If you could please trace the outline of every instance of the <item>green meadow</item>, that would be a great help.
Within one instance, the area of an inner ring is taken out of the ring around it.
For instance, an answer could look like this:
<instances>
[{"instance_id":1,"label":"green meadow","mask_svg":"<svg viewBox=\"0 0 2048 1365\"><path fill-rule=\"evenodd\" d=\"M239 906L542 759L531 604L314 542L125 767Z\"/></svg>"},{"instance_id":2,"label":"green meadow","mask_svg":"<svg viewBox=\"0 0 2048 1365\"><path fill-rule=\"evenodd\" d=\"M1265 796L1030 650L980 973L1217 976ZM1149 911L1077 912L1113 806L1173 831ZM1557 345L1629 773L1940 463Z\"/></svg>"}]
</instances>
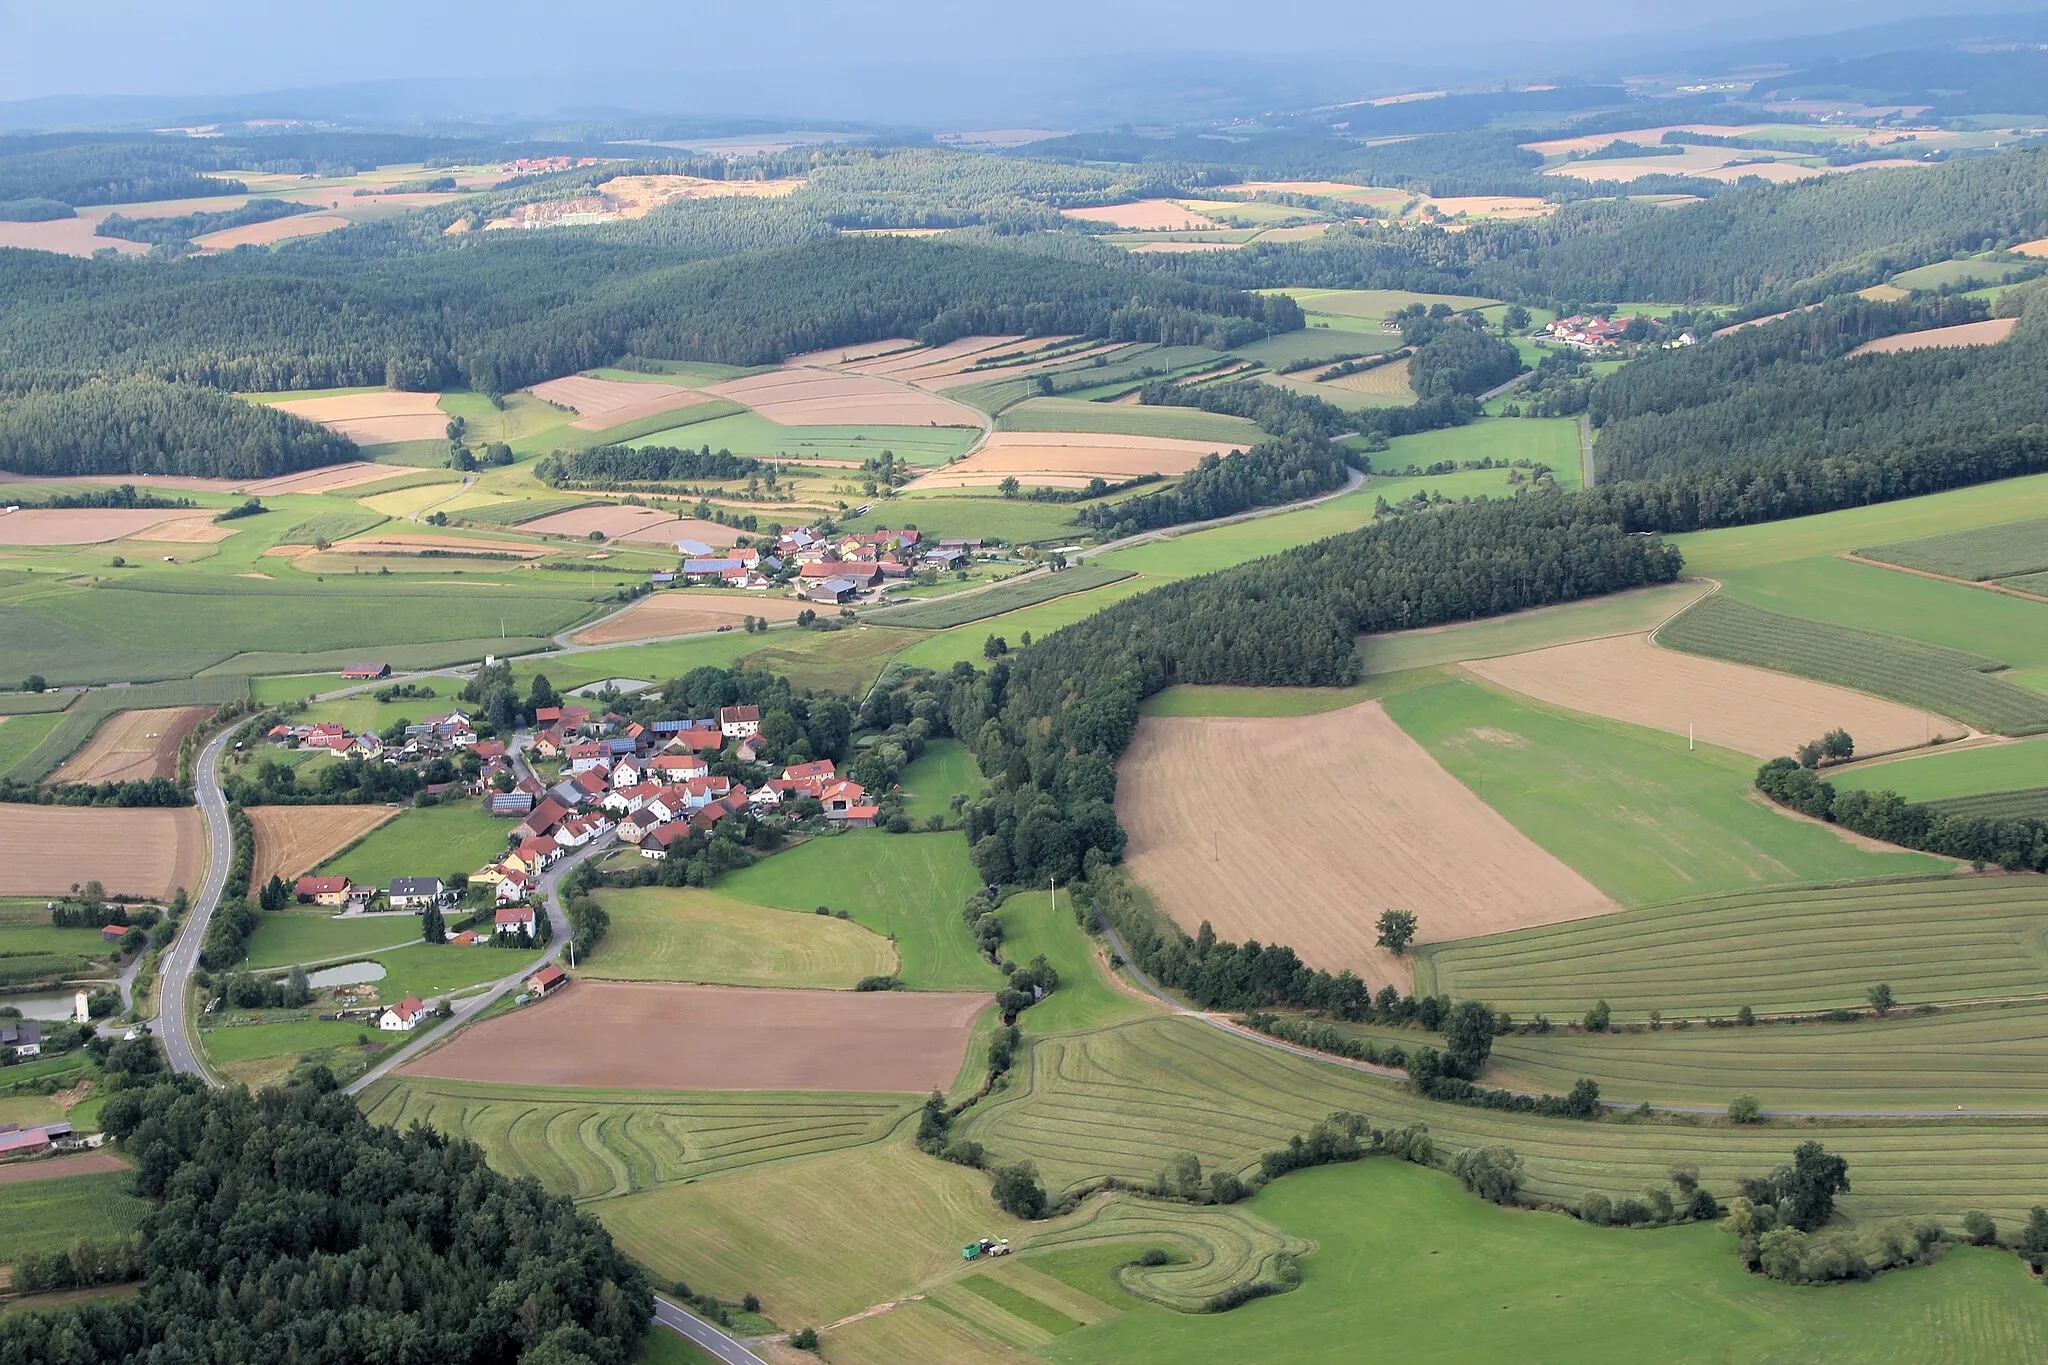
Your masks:
<instances>
[{"instance_id":1,"label":"green meadow","mask_svg":"<svg viewBox=\"0 0 2048 1365\"><path fill-rule=\"evenodd\" d=\"M1911 801L1938 801L1984 793L2003 792L2048 787L2048 740L2034 739L2012 743L1970 748L1893 761L1858 765L1828 771L1826 779L1840 789L1891 790Z\"/></svg>"},{"instance_id":2,"label":"green meadow","mask_svg":"<svg viewBox=\"0 0 2048 1365\"><path fill-rule=\"evenodd\" d=\"M983 780L974 756L964 744L952 739L934 739L926 742L923 753L903 773L901 785L905 794L905 814L916 824L935 815L952 821L951 800L956 795L972 798L982 789Z\"/></svg>"},{"instance_id":3,"label":"green meadow","mask_svg":"<svg viewBox=\"0 0 2048 1365\"><path fill-rule=\"evenodd\" d=\"M485 815L478 802L464 800L456 804L406 810L365 837L358 845L323 864L322 874L348 876L355 884L388 887L394 877L439 876L446 880L455 874L467 874L504 853L514 822Z\"/></svg>"}]
</instances>

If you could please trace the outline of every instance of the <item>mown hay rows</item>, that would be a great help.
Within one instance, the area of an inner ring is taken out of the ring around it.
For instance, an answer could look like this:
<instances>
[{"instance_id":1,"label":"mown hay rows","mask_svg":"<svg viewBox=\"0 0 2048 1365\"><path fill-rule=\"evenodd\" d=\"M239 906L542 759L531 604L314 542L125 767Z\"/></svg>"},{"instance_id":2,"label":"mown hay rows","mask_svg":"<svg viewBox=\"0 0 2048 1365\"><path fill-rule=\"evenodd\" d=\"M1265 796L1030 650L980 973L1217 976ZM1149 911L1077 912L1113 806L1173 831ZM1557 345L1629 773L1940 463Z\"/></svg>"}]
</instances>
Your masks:
<instances>
[{"instance_id":1,"label":"mown hay rows","mask_svg":"<svg viewBox=\"0 0 2048 1365\"><path fill-rule=\"evenodd\" d=\"M2048 697L1998 680L1987 672L2004 666L1998 661L1909 639L1776 613L1736 600L1722 591L1706 598L1659 630L1657 643L1679 650L1773 669L1884 696L1963 721L1979 729L2011 736L2048 731Z\"/></svg>"},{"instance_id":2,"label":"mown hay rows","mask_svg":"<svg viewBox=\"0 0 2048 1365\"><path fill-rule=\"evenodd\" d=\"M1240 1207L1190 1207L1127 1196L1098 1202L1087 1220L1031 1240L1024 1249L1027 1254L1120 1244L1158 1245L1178 1253L1181 1259L1173 1264L1151 1267L1128 1263L1116 1272L1117 1281L1134 1294L1183 1312L1199 1311L1211 1296L1242 1282L1271 1277L1282 1253L1300 1257L1313 1249L1311 1244L1278 1228Z\"/></svg>"},{"instance_id":3,"label":"mown hay rows","mask_svg":"<svg viewBox=\"0 0 2048 1365\"><path fill-rule=\"evenodd\" d=\"M1733 1194L1736 1177L1764 1173L1808 1137L1848 1156L1855 1184L1842 1206L1853 1217L1929 1214L1955 1221L1969 1208L1984 1208L1998 1218L2021 1217L2048 1183L2048 1123L2031 1120L1930 1121L1879 1119L1736 1127L1713 1121L1641 1124L1618 1117L1595 1123L1501 1113L1421 1100L1398 1083L1266 1048L1188 1019L1150 1019L1044 1041L1012 1089L975 1109L960 1130L1000 1160L1033 1159L1052 1189L1072 1189L1108 1175L1148 1182L1179 1152L1195 1152L1209 1169L1247 1170L1260 1155L1337 1110L1359 1111L1381 1128L1426 1123L1437 1142L1439 1161L1466 1147L1506 1143L1525 1159L1524 1195L1536 1201L1572 1205L1587 1191L1626 1196L1667 1181L1673 1165L1692 1164L1716 1194Z\"/></svg>"},{"instance_id":4,"label":"mown hay rows","mask_svg":"<svg viewBox=\"0 0 2048 1365\"><path fill-rule=\"evenodd\" d=\"M1899 1001L1916 1004L2038 994L2048 989L2048 954L2038 910L2048 887L2039 876L2003 876L1765 892L1685 901L1425 949L1435 991L1478 998L1520 1017L1543 1012L1560 1021L1576 1018L1602 998L1623 1017L1731 1015L1745 1004L1761 1012L1860 1007L1871 984L1888 981Z\"/></svg>"},{"instance_id":5,"label":"mown hay rows","mask_svg":"<svg viewBox=\"0 0 2048 1365\"><path fill-rule=\"evenodd\" d=\"M2003 819L2028 818L2048 821L2048 787L2035 787L2010 791L1941 799L1925 803L1941 812L1970 818Z\"/></svg>"}]
</instances>

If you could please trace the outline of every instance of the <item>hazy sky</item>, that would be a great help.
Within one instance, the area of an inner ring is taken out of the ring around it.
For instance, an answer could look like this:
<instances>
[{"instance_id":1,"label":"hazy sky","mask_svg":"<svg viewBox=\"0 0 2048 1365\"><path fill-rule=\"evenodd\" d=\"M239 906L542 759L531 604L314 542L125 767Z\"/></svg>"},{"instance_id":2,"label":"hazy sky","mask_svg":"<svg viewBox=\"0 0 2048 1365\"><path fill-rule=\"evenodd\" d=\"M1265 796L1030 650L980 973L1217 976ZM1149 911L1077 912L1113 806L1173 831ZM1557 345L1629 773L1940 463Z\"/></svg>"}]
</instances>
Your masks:
<instances>
[{"instance_id":1,"label":"hazy sky","mask_svg":"<svg viewBox=\"0 0 2048 1365\"><path fill-rule=\"evenodd\" d=\"M480 0L0 0L0 101L58 94L223 94L403 77L478 76L660 69L682 75L709 65L731 70L908 60L953 63L1143 52L1304 53L1456 66L1460 46L1696 30L1704 42L1853 27L1916 15L2040 8L2041 0L1668 0L1267 0L1003 0L717 0L585 0L581 3Z\"/></svg>"}]
</instances>

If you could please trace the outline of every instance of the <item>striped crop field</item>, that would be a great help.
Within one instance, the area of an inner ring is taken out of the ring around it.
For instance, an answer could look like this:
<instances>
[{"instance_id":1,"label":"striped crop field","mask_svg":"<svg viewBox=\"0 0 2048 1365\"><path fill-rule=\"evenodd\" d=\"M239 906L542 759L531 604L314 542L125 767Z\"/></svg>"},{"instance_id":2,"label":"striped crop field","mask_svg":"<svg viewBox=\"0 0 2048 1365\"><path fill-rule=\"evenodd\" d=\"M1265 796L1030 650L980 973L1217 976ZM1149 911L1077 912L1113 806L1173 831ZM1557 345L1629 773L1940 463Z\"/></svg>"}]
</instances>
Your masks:
<instances>
[{"instance_id":1,"label":"striped crop field","mask_svg":"<svg viewBox=\"0 0 2048 1365\"><path fill-rule=\"evenodd\" d=\"M1113 1269L1112 1279L1127 1292L1182 1312L1200 1312L1209 1297L1246 1280L1272 1278L1281 1255L1302 1256L1313 1250L1312 1244L1266 1222L1241 1206L1190 1206L1127 1196L1089 1203L1081 1220L1031 1240L1023 1248L1026 1266L1042 1254L1083 1252L1115 1246L1159 1246L1177 1257L1170 1265L1146 1266L1132 1262Z\"/></svg>"},{"instance_id":2,"label":"striped crop field","mask_svg":"<svg viewBox=\"0 0 2048 1365\"><path fill-rule=\"evenodd\" d=\"M1698 1028L1637 1033L1510 1035L1496 1039L1485 1082L1512 1089L1563 1093L1581 1076L1595 1078L1609 1101L1723 1108L1736 1094L1754 1094L1766 1108L1940 1113L2033 1110L2048 1118L2048 1003L1977 1007L1928 1015L1894 1012L1890 1019L1741 1028Z\"/></svg>"},{"instance_id":3,"label":"striped crop field","mask_svg":"<svg viewBox=\"0 0 2048 1365\"><path fill-rule=\"evenodd\" d=\"M749 1093L670 1093L510 1087L427 1078L380 1083L364 1095L362 1108L377 1122L405 1126L420 1120L444 1133L479 1142L499 1170L538 1178L549 1190L583 1200L614 1197L660 1185L881 1140L912 1107L899 1096Z\"/></svg>"},{"instance_id":4,"label":"striped crop field","mask_svg":"<svg viewBox=\"0 0 2048 1365\"><path fill-rule=\"evenodd\" d=\"M1743 1004L1763 1013L1863 1007L1869 986L1886 981L1903 1003L1944 1003L2042 994L2048 983L2048 927L2038 910L2048 886L2039 876L2015 875L1770 891L1694 899L1420 950L1417 987L1482 1000L1522 1018L1539 1012L1559 1021L1578 1018L1598 1000L1606 999L1617 1018L1641 1020L1653 1009L1669 1017L1733 1016Z\"/></svg>"},{"instance_id":5,"label":"striped crop field","mask_svg":"<svg viewBox=\"0 0 2048 1365\"><path fill-rule=\"evenodd\" d=\"M1661 628L1657 643L1687 652L1759 666L1869 692L1952 717L1983 731L2022 736L2048 729L2048 697L2007 683L1992 675L2005 666L1999 660L1886 634L1776 613L1736 600L1724 591L1708 597Z\"/></svg>"},{"instance_id":6,"label":"striped crop field","mask_svg":"<svg viewBox=\"0 0 2048 1365\"><path fill-rule=\"evenodd\" d=\"M1862 557L1953 577L1983 581L2048 571L2048 518L2037 518L1860 550Z\"/></svg>"},{"instance_id":7,"label":"striped crop field","mask_svg":"<svg viewBox=\"0 0 2048 1365\"><path fill-rule=\"evenodd\" d=\"M1995 819L2029 818L2048 822L2048 786L1941 799L1927 803L1942 813L1972 818Z\"/></svg>"},{"instance_id":8,"label":"striped crop field","mask_svg":"<svg viewBox=\"0 0 2048 1365\"><path fill-rule=\"evenodd\" d=\"M1052 1191L1077 1188L1110 1176L1150 1182L1177 1153L1193 1152L1208 1170L1248 1171L1259 1157L1338 1109L1359 1112L1381 1128L1426 1122L1435 1140L1439 1165L1467 1147L1505 1143L1525 1159L1524 1196L1533 1201L1569 1206L1595 1190L1617 1198L1666 1181L1673 1165L1696 1164L1706 1185L1725 1199L1737 1178L1766 1171L1808 1137L1849 1158L1855 1190L1840 1203L1849 1218L1926 1214L1954 1222L1968 1209L1981 1207L2000 1219L2022 1216L2048 1182L2048 1123L2031 1120L1845 1119L1737 1128L1717 1119L1688 1122L1575 1121L1497 1112L1422 1100L1397 1083L1336 1065L1280 1052L1186 1018L1141 1021L1040 1041L1011 1089L979 1105L954 1131L987 1145L992 1161L1032 1159Z\"/></svg>"}]
</instances>

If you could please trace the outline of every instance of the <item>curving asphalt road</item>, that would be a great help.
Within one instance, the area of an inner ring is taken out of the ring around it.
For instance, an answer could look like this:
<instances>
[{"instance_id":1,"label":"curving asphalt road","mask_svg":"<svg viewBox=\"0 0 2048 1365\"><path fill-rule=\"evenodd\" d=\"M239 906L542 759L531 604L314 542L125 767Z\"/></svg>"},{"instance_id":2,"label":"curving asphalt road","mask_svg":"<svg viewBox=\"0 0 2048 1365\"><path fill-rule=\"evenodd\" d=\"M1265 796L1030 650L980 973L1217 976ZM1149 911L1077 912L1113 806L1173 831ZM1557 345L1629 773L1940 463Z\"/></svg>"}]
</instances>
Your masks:
<instances>
[{"instance_id":1,"label":"curving asphalt road","mask_svg":"<svg viewBox=\"0 0 2048 1365\"><path fill-rule=\"evenodd\" d=\"M195 1041L189 1007L190 981L207 928L225 890L229 866L233 858L232 839L224 793L219 780L219 764L240 726L230 726L206 744L195 764L195 792L207 835L207 873L164 960L157 992L159 1014L156 1028L173 1071L198 1077L212 1085L219 1082L206 1068Z\"/></svg>"},{"instance_id":2,"label":"curving asphalt road","mask_svg":"<svg viewBox=\"0 0 2048 1365\"><path fill-rule=\"evenodd\" d=\"M655 1299L655 1322L660 1326L673 1330L725 1365L766 1365L765 1361L718 1328L658 1295Z\"/></svg>"}]
</instances>

